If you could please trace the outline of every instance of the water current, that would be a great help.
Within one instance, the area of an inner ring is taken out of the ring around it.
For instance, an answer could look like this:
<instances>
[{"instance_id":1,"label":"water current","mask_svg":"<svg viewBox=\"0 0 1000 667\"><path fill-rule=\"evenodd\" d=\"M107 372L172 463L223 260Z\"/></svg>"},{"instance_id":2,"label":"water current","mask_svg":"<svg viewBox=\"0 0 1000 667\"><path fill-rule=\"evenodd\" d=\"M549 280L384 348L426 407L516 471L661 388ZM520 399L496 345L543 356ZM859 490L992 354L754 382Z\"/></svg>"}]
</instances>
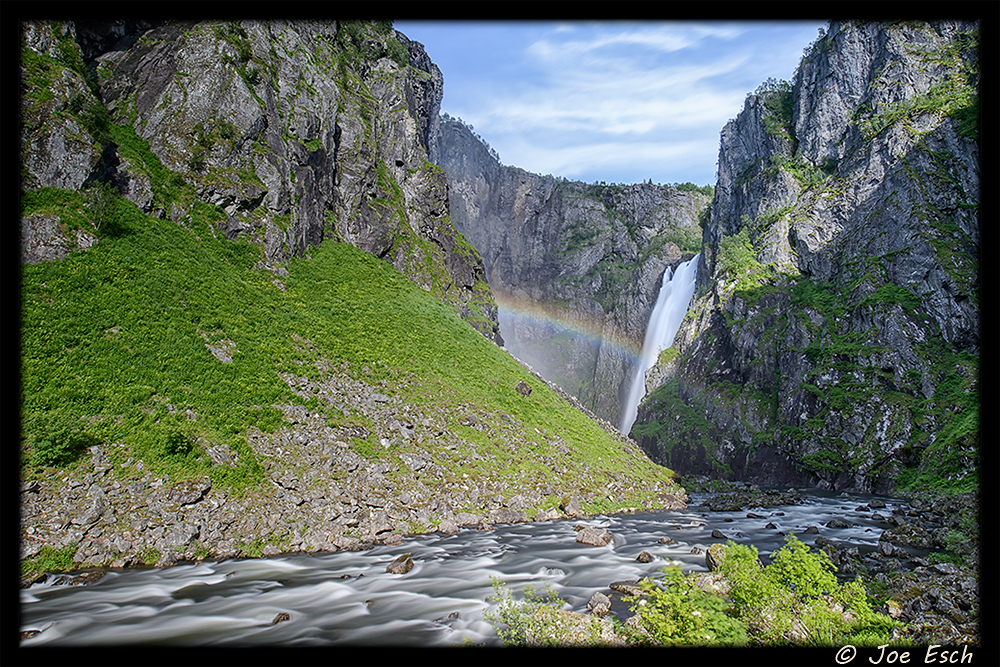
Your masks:
<instances>
[{"instance_id":1,"label":"water current","mask_svg":"<svg viewBox=\"0 0 1000 667\"><path fill-rule=\"evenodd\" d=\"M21 646L85 646L151 644L170 646L271 646L346 645L446 647L469 641L483 645L501 645L484 614L493 591L491 577L502 579L518 599L525 584L539 590L548 585L566 601L567 608L583 612L594 592L609 593L609 583L658 575L666 565L677 564L685 571L706 571L704 554L691 552L725 540L711 537L714 528L736 542L755 545L765 559L785 543L784 533L794 532L804 543L812 544L819 535L803 533L811 525L841 546L857 546L862 554L875 550L882 531L890 527L862 507L874 496L803 492L803 504L715 513L697 506L708 496L692 494L689 509L498 526L491 530L466 529L450 535L436 533L410 538L395 546L377 546L369 550L181 564L169 568L108 571L102 579L85 586L67 585L67 575L53 575L21 591L21 630L42 630ZM615 540L603 548L576 543L574 527L582 522L610 529ZM406 574L387 574L386 566L405 552L411 554L416 566ZM885 516L905 502L883 497ZM825 528L825 524L837 517L852 525L844 529ZM621 618L631 615L623 602L616 601L612 611ZM635 560L643 550L655 557L649 564ZM672 537L674 544L659 543L662 537ZM289 615L286 621L272 623L281 614ZM765 518L747 518L748 510Z\"/></svg>"}]
</instances>

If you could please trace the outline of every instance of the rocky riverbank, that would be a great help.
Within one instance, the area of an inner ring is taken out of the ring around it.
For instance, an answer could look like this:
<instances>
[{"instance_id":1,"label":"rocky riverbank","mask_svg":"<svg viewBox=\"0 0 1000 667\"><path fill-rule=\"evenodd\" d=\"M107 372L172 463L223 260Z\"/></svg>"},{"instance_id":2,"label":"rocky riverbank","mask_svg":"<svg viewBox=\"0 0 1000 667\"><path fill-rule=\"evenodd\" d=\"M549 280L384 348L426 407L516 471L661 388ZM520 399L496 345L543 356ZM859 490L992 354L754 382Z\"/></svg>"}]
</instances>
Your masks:
<instances>
[{"instance_id":1,"label":"rocky riverbank","mask_svg":"<svg viewBox=\"0 0 1000 667\"><path fill-rule=\"evenodd\" d=\"M979 645L980 632L980 556L979 493L948 495L930 492L905 492L898 494L908 505L893 507L878 499L858 501L850 494L844 492L844 518L822 526L811 526L806 532L819 533L814 545L828 554L842 579L861 575L870 595L878 604L877 610L907 624L900 636L919 644ZM802 500L795 489L781 490L763 488L750 484L722 482L699 476L683 478L682 483L691 493L706 492L714 493L701 505L713 511L729 511L796 503ZM836 539L836 528L843 527L859 512L885 524L876 551L865 553Z\"/></svg>"},{"instance_id":2,"label":"rocky riverbank","mask_svg":"<svg viewBox=\"0 0 1000 667\"><path fill-rule=\"evenodd\" d=\"M888 503L871 497L863 501L844 493L844 519L834 519L822 526L809 526L804 533L815 535L812 550L827 553L841 583L862 576L874 611L901 622L893 636L896 641L915 645L980 646L980 623L978 494L942 495L930 493L906 493L904 503ZM623 628L617 629L610 617L613 606L621 609L637 596L645 596L641 581L614 581L591 597L586 612L574 612L541 606L533 610L524 641L529 645L549 645L554 641L576 645L628 646L636 630L642 633L638 615L623 619ZM803 503L802 494L795 490L764 489L752 484L725 482L698 477L682 480L689 491L713 493L698 507L708 511L707 524L712 525L711 513L749 510ZM689 580L704 591L725 594L729 587L717 564L728 537L716 528L711 535L717 542L705 551L705 564L709 571L692 573ZM849 527L858 512L885 523L875 551L862 552L858 547L837 539L837 530ZM763 519L767 517L748 511L747 519Z\"/></svg>"},{"instance_id":3,"label":"rocky riverbank","mask_svg":"<svg viewBox=\"0 0 1000 667\"><path fill-rule=\"evenodd\" d=\"M559 436L530 432L511 415L466 403L418 404L392 394L409 379L368 383L318 358L322 378L312 380L292 374L282 376L297 394L322 406L321 411L294 404L277 406L284 415L283 426L273 433L250 430L246 440L267 481L244 491L219 487L207 476L175 480L130 457L124 443L98 444L70 468L33 473L21 484L21 551L23 583L29 583L47 571L101 567L166 566L182 561L271 556L281 553L331 551L402 542L405 536L436 531L451 533L462 527L580 517L588 505L612 503L614 511L685 507L685 491L667 480L653 482L652 495L642 476L612 475L579 459ZM498 463L517 452L523 468L505 477L472 475L479 462ZM238 452L209 443L196 443L216 467L238 464ZM645 459L635 444L619 435L627 459ZM331 423L327 417L333 409L356 418Z\"/></svg>"}]
</instances>

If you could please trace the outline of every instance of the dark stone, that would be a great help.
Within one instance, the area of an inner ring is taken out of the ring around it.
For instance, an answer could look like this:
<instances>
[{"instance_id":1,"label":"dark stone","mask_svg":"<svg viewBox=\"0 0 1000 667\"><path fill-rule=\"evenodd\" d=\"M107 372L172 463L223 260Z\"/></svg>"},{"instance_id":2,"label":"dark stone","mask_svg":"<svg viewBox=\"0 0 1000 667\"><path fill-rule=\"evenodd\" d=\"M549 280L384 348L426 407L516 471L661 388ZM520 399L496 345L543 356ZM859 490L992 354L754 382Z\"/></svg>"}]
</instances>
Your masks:
<instances>
[{"instance_id":1,"label":"dark stone","mask_svg":"<svg viewBox=\"0 0 1000 667\"><path fill-rule=\"evenodd\" d=\"M645 592L636 579L632 581L624 581L612 582L609 586L610 589L632 596L644 596Z\"/></svg>"},{"instance_id":2,"label":"dark stone","mask_svg":"<svg viewBox=\"0 0 1000 667\"><path fill-rule=\"evenodd\" d=\"M404 574L408 572L413 568L414 564L410 553L405 553L387 566L386 570L388 573L399 574Z\"/></svg>"}]
</instances>

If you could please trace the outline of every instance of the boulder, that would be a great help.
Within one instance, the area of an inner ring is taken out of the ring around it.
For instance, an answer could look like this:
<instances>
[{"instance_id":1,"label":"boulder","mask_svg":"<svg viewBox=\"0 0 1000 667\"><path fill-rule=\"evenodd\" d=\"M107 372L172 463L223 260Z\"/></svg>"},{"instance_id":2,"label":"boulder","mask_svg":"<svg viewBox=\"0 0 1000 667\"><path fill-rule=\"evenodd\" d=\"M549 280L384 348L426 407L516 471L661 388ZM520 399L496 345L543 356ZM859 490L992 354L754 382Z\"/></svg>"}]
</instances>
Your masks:
<instances>
[{"instance_id":1,"label":"boulder","mask_svg":"<svg viewBox=\"0 0 1000 667\"><path fill-rule=\"evenodd\" d=\"M712 544L706 551L705 557L706 566L710 572L716 571L724 560L725 560L726 548L723 544Z\"/></svg>"},{"instance_id":2,"label":"boulder","mask_svg":"<svg viewBox=\"0 0 1000 667\"><path fill-rule=\"evenodd\" d=\"M445 519L438 524L437 530L442 533L449 534L454 534L459 532L459 527L453 520Z\"/></svg>"},{"instance_id":3,"label":"boulder","mask_svg":"<svg viewBox=\"0 0 1000 667\"><path fill-rule=\"evenodd\" d=\"M561 505L560 504L560 509L567 517L579 517L584 515L576 497L572 497Z\"/></svg>"},{"instance_id":4,"label":"boulder","mask_svg":"<svg viewBox=\"0 0 1000 667\"><path fill-rule=\"evenodd\" d=\"M413 568L414 564L410 553L406 553L400 556L387 566L386 572L396 574L404 574L408 572Z\"/></svg>"},{"instance_id":5,"label":"boulder","mask_svg":"<svg viewBox=\"0 0 1000 667\"><path fill-rule=\"evenodd\" d=\"M495 511L492 516L491 522L495 524L501 524L522 523L530 521L524 512L505 508Z\"/></svg>"},{"instance_id":6,"label":"boulder","mask_svg":"<svg viewBox=\"0 0 1000 667\"><path fill-rule=\"evenodd\" d=\"M596 592L588 602L588 610L593 614L600 616L608 614L611 608L611 599L607 596L600 592Z\"/></svg>"},{"instance_id":7,"label":"boulder","mask_svg":"<svg viewBox=\"0 0 1000 667\"><path fill-rule=\"evenodd\" d=\"M210 477L205 476L198 478L179 482L172 487L168 494L168 500L181 506L193 504L198 502L203 499L212 486Z\"/></svg>"},{"instance_id":8,"label":"boulder","mask_svg":"<svg viewBox=\"0 0 1000 667\"><path fill-rule=\"evenodd\" d=\"M639 580L631 580L629 581L620 581L609 583L609 588L629 596L635 596L640 597L646 594L643 588L639 584Z\"/></svg>"},{"instance_id":9,"label":"boulder","mask_svg":"<svg viewBox=\"0 0 1000 667\"><path fill-rule=\"evenodd\" d=\"M613 538L611 533L605 529L591 526L587 526L577 532L576 540L578 543L596 546L604 546L611 542Z\"/></svg>"},{"instance_id":10,"label":"boulder","mask_svg":"<svg viewBox=\"0 0 1000 667\"><path fill-rule=\"evenodd\" d=\"M535 515L534 521L538 522L559 519L561 515L558 510L554 508L550 508L539 512Z\"/></svg>"}]
</instances>

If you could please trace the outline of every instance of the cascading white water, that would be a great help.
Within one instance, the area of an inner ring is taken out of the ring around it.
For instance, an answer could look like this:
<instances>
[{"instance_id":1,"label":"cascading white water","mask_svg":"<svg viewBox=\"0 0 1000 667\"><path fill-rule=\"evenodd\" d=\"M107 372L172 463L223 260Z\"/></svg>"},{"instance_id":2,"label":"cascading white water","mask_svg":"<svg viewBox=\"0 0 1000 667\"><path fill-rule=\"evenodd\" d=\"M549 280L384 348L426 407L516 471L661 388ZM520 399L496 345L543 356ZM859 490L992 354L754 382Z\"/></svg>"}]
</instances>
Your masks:
<instances>
[{"instance_id":1,"label":"cascading white water","mask_svg":"<svg viewBox=\"0 0 1000 667\"><path fill-rule=\"evenodd\" d=\"M698 264L700 257L700 253L687 262L680 264L675 272L668 270L664 273L661 288L646 331L640 360L629 393L627 401L621 413L621 433L628 435L637 416L638 405L645 394L645 379L646 371L653 366L662 350L670 347L687 311L694 290Z\"/></svg>"}]
</instances>

